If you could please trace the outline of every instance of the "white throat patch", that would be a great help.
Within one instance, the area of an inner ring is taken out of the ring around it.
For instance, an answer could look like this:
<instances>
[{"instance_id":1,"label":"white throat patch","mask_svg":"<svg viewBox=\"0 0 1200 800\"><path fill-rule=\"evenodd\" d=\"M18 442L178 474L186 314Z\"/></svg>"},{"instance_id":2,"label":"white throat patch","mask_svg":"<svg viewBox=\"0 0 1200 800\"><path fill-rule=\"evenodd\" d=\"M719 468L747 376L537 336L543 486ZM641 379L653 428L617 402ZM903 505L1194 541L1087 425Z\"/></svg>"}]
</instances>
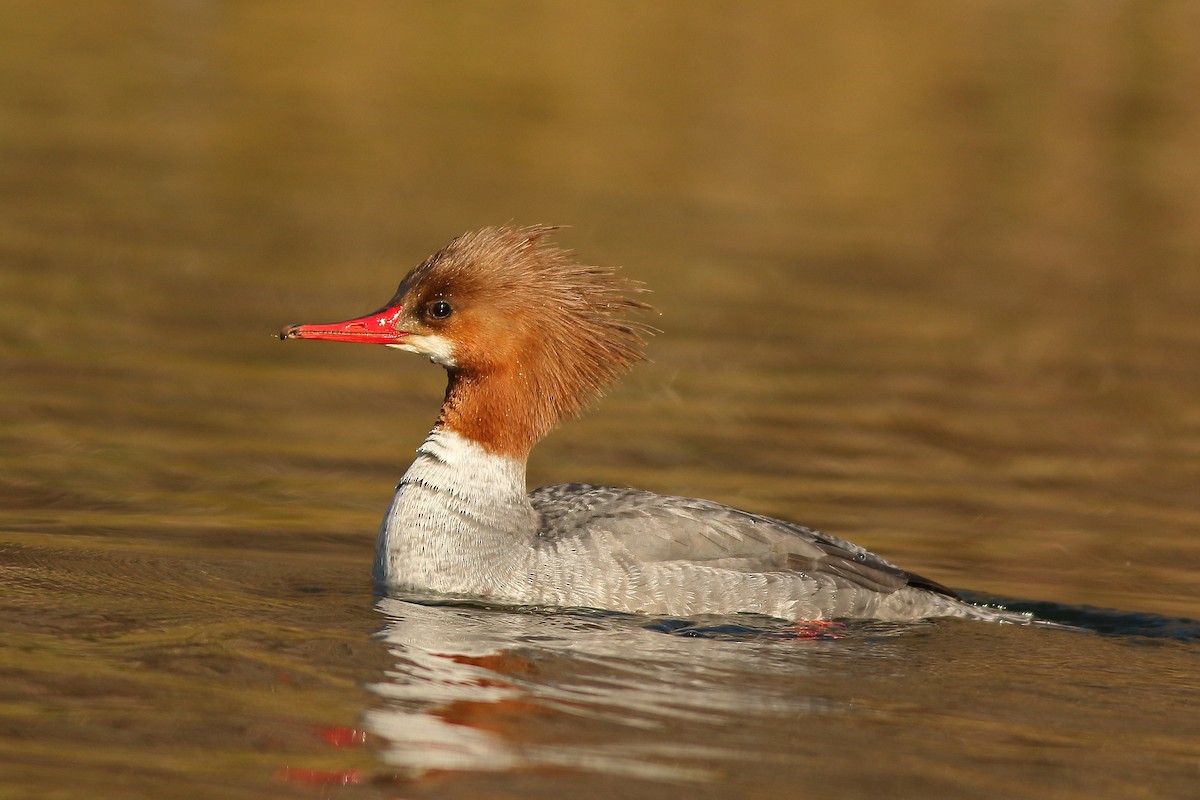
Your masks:
<instances>
[{"instance_id":1,"label":"white throat patch","mask_svg":"<svg viewBox=\"0 0 1200 800\"><path fill-rule=\"evenodd\" d=\"M444 337L436 335L416 335L410 334L401 343L385 345L388 347L414 353L429 358L431 362L439 364L445 367L457 367L451 342Z\"/></svg>"}]
</instances>

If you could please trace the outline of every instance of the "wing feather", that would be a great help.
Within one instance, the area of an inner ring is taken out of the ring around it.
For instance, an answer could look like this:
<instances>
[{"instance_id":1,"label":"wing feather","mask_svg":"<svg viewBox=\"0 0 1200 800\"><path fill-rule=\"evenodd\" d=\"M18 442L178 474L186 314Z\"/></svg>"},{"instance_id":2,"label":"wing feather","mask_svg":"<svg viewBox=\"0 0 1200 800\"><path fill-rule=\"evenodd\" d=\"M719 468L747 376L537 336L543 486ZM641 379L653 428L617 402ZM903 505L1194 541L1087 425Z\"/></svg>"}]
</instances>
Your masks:
<instances>
[{"instance_id":1,"label":"wing feather","mask_svg":"<svg viewBox=\"0 0 1200 800\"><path fill-rule=\"evenodd\" d=\"M908 586L955 598L955 593L936 582L904 570L851 542L790 522L754 514L711 501L660 495L639 490L582 484L565 484L541 488L530 494L530 501L543 518L542 537L568 537L585 531L606 533L621 545L631 559L641 563L684 561L743 572L790 572L830 576L835 582L887 594Z\"/></svg>"}]
</instances>

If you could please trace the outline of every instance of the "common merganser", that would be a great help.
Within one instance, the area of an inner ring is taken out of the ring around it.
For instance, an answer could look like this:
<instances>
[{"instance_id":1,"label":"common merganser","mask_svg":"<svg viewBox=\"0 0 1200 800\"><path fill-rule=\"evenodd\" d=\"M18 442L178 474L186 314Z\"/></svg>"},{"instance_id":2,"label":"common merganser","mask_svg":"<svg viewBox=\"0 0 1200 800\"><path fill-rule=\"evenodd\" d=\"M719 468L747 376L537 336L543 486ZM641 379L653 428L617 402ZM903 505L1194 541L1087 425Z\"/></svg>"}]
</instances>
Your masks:
<instances>
[{"instance_id":1,"label":"common merganser","mask_svg":"<svg viewBox=\"0 0 1200 800\"><path fill-rule=\"evenodd\" d=\"M584 265L544 241L555 227L504 227L464 234L409 272L388 304L374 313L339 323L292 325L280 332L280 339L313 339L379 344L423 355L448 370L448 386L438 420L397 487L378 534L374 578L384 588L475 598L504 604L588 608L683 617L744 612L797 621L845 619L907 620L945 616L1014 622L1031 622L1028 616L970 604L940 584L904 570L854 543L796 524L708 501L591 484L557 484L526 493L526 462L532 447L562 419L573 415L640 358L650 328L627 317L651 307L629 296L639 289L610 269Z\"/></svg>"}]
</instances>

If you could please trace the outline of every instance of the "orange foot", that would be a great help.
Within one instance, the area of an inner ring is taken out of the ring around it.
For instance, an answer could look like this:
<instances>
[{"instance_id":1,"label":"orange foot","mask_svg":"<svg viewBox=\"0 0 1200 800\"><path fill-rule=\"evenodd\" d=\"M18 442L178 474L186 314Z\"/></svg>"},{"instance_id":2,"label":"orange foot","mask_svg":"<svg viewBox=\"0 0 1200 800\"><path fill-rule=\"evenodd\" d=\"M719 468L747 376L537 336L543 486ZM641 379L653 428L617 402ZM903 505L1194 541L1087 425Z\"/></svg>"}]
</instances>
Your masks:
<instances>
[{"instance_id":1,"label":"orange foot","mask_svg":"<svg viewBox=\"0 0 1200 800\"><path fill-rule=\"evenodd\" d=\"M845 623L825 620L799 620L793 622L789 627L792 638L805 640L828 639L838 639L843 637L834 631L838 629L843 629L847 627Z\"/></svg>"}]
</instances>

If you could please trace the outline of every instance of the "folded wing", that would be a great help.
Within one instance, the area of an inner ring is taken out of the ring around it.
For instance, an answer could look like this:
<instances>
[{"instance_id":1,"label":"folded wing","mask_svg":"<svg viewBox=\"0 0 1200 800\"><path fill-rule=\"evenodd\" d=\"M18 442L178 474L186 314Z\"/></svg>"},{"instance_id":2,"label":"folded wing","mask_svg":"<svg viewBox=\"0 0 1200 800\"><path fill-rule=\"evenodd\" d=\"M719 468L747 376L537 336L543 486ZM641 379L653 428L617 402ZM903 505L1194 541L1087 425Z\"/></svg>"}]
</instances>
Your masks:
<instances>
[{"instance_id":1,"label":"folded wing","mask_svg":"<svg viewBox=\"0 0 1200 800\"><path fill-rule=\"evenodd\" d=\"M542 537L569 537L571 531L603 532L624 551L625 556L639 563L684 562L744 572L789 572L826 577L838 583L888 595L907 586L955 598L955 593L938 583L909 572L852 543L797 524L754 514L711 501L658 495L647 491L581 484L567 484L540 488L530 494L530 501L543 518Z\"/></svg>"}]
</instances>

